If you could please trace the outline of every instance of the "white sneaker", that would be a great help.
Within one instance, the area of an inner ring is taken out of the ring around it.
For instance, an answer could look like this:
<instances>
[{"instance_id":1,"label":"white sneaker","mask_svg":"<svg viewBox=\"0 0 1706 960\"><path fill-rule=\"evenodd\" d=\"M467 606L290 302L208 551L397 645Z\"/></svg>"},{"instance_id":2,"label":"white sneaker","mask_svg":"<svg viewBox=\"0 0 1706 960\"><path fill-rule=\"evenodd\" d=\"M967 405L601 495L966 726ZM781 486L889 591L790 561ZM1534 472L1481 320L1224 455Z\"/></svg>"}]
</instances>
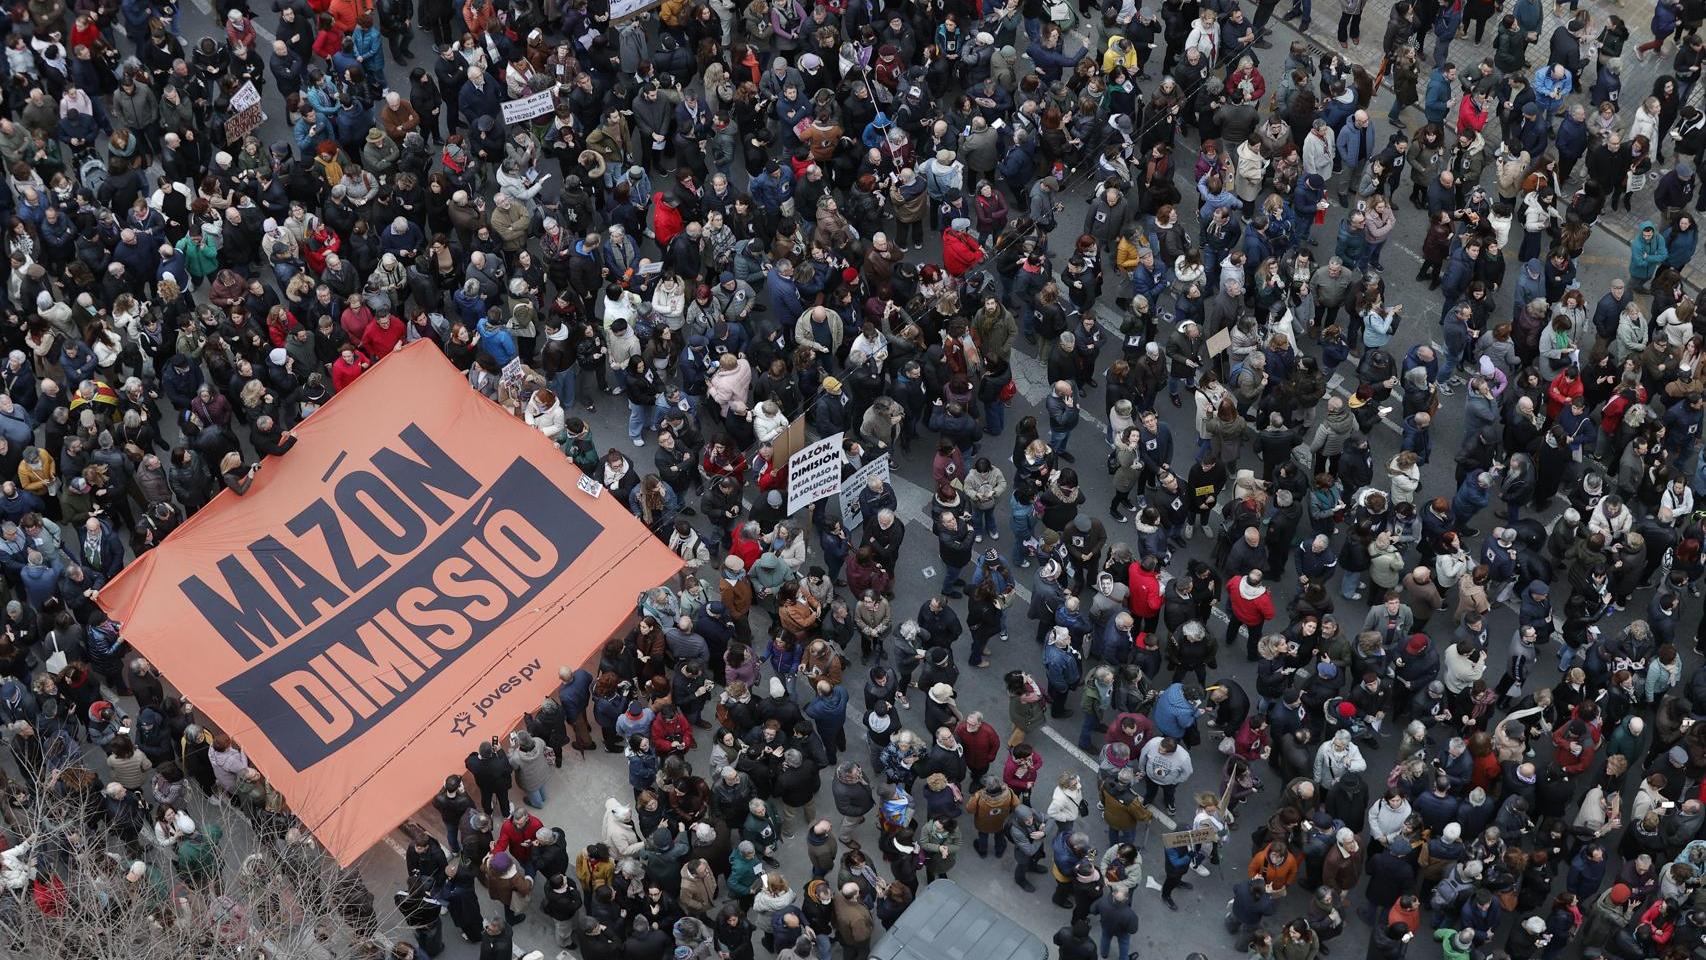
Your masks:
<instances>
[{"instance_id":1,"label":"white sneaker","mask_svg":"<svg viewBox=\"0 0 1706 960\"><path fill-rule=\"evenodd\" d=\"M981 534L977 534L974 539L974 542L979 543L984 542L984 536Z\"/></svg>"},{"instance_id":2,"label":"white sneaker","mask_svg":"<svg viewBox=\"0 0 1706 960\"><path fill-rule=\"evenodd\" d=\"M642 438L633 438L633 445L637 447L645 447L645 440Z\"/></svg>"},{"instance_id":3,"label":"white sneaker","mask_svg":"<svg viewBox=\"0 0 1706 960\"><path fill-rule=\"evenodd\" d=\"M1000 537L998 531L993 530L988 534L990 541L999 541Z\"/></svg>"},{"instance_id":4,"label":"white sneaker","mask_svg":"<svg viewBox=\"0 0 1706 960\"><path fill-rule=\"evenodd\" d=\"M1204 877L1210 876L1212 871L1210 869L1206 864L1199 864L1194 867L1195 872Z\"/></svg>"}]
</instances>

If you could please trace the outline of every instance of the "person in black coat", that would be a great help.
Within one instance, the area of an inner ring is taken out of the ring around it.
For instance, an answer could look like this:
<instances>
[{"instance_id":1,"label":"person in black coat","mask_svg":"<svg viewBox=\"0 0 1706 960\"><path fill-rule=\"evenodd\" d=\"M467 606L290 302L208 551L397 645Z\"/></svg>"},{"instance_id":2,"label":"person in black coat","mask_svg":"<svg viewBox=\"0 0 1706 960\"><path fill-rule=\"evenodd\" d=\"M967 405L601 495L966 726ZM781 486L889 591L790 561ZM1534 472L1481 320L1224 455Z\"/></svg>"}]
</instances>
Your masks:
<instances>
[{"instance_id":1,"label":"person in black coat","mask_svg":"<svg viewBox=\"0 0 1706 960\"><path fill-rule=\"evenodd\" d=\"M1383 927L1376 928L1372 933L1367 956L1368 960L1399 960L1405 956L1413 934L1406 923L1396 922Z\"/></svg>"},{"instance_id":2,"label":"person in black coat","mask_svg":"<svg viewBox=\"0 0 1706 960\"><path fill-rule=\"evenodd\" d=\"M670 955L673 948L673 939L667 930L653 926L645 917L634 917L633 922L633 931L626 939L622 947L622 957L626 960L663 960Z\"/></svg>"},{"instance_id":3,"label":"person in black coat","mask_svg":"<svg viewBox=\"0 0 1706 960\"><path fill-rule=\"evenodd\" d=\"M477 751L470 753L465 760L465 767L473 777L480 792L480 807L486 814L491 814L495 802L502 816L508 817L510 813L509 787L512 775L512 769L506 755L498 749L494 740L481 743Z\"/></svg>"},{"instance_id":4,"label":"person in black coat","mask_svg":"<svg viewBox=\"0 0 1706 960\"><path fill-rule=\"evenodd\" d=\"M589 913L580 918L580 928L576 940L580 956L586 960L619 960L623 952L623 943L616 933L598 918Z\"/></svg>"},{"instance_id":5,"label":"person in black coat","mask_svg":"<svg viewBox=\"0 0 1706 960\"><path fill-rule=\"evenodd\" d=\"M1098 960L1097 947L1091 936L1088 918L1072 922L1070 925L1061 927L1052 938L1057 950L1057 960Z\"/></svg>"},{"instance_id":6,"label":"person in black coat","mask_svg":"<svg viewBox=\"0 0 1706 960\"><path fill-rule=\"evenodd\" d=\"M421 949L430 957L435 957L442 952L444 945L441 911L445 904L432 896L431 888L433 876L416 874L410 877L408 888L395 894L394 898L399 915L412 930Z\"/></svg>"},{"instance_id":7,"label":"person in black coat","mask_svg":"<svg viewBox=\"0 0 1706 960\"><path fill-rule=\"evenodd\" d=\"M409 877L426 877L435 885L448 864L448 858L443 847L436 839L424 831L420 831L415 837L409 848L405 852L406 867Z\"/></svg>"},{"instance_id":8,"label":"person in black coat","mask_svg":"<svg viewBox=\"0 0 1706 960\"><path fill-rule=\"evenodd\" d=\"M461 858L448 864L444 872L445 881L438 894L438 898L444 902L452 921L464 942L473 943L481 941L482 925L479 900L476 891L476 878L474 865L466 859ZM583 950L582 956L588 956Z\"/></svg>"},{"instance_id":9,"label":"person in black coat","mask_svg":"<svg viewBox=\"0 0 1706 960\"><path fill-rule=\"evenodd\" d=\"M1409 859L1411 849L1407 841L1398 840L1370 858L1366 870L1368 878L1367 895L1368 907L1364 912L1364 918L1372 923L1376 918L1385 916L1400 896L1411 889L1417 877L1416 869Z\"/></svg>"}]
</instances>

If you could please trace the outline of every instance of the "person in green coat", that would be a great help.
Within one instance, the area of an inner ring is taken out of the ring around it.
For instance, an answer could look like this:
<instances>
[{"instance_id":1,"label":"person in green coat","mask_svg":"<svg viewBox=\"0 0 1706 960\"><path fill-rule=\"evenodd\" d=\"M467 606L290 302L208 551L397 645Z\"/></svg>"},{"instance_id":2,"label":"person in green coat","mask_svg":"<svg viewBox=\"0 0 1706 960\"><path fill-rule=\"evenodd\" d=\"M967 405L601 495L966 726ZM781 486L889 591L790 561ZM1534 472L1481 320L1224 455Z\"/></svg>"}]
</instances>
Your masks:
<instances>
[{"instance_id":1,"label":"person in green coat","mask_svg":"<svg viewBox=\"0 0 1706 960\"><path fill-rule=\"evenodd\" d=\"M754 797L749 803L749 815L742 826L741 835L744 841L751 843L761 858L768 863L775 863L775 848L781 841L781 829L780 808Z\"/></svg>"},{"instance_id":2,"label":"person in green coat","mask_svg":"<svg viewBox=\"0 0 1706 960\"><path fill-rule=\"evenodd\" d=\"M176 251L183 255L191 278L198 283L213 275L219 268L218 246L216 241L197 231L180 239L175 246Z\"/></svg>"},{"instance_id":3,"label":"person in green coat","mask_svg":"<svg viewBox=\"0 0 1706 960\"><path fill-rule=\"evenodd\" d=\"M741 904L743 912L751 909L760 880L761 861L755 845L751 841L742 840L730 856L730 872L727 879L728 890Z\"/></svg>"},{"instance_id":4,"label":"person in green coat","mask_svg":"<svg viewBox=\"0 0 1706 960\"><path fill-rule=\"evenodd\" d=\"M175 845L176 866L181 877L192 886L203 886L215 879L221 867L218 844L224 834L222 828L214 823L201 828L187 815L179 814L175 824L180 837Z\"/></svg>"},{"instance_id":5,"label":"person in green coat","mask_svg":"<svg viewBox=\"0 0 1706 960\"><path fill-rule=\"evenodd\" d=\"M596 477L598 466L602 456L593 439L590 427L585 421L577 417L571 417L566 421L560 444L566 456L584 473Z\"/></svg>"},{"instance_id":6,"label":"person in green coat","mask_svg":"<svg viewBox=\"0 0 1706 960\"><path fill-rule=\"evenodd\" d=\"M1469 929L1460 930L1445 928L1439 928L1434 933L1434 939L1440 943L1444 960L1472 960L1475 955L1474 944L1474 931Z\"/></svg>"}]
</instances>

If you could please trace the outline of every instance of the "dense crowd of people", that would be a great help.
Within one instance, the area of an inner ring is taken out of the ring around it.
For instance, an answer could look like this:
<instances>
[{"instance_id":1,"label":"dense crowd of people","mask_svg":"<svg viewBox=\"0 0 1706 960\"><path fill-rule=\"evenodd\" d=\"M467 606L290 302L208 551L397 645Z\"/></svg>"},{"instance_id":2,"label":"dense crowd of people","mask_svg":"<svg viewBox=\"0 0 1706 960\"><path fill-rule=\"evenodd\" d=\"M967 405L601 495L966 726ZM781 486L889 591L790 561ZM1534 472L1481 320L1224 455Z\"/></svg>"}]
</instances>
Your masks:
<instances>
[{"instance_id":1,"label":"dense crowd of people","mask_svg":"<svg viewBox=\"0 0 1706 960\"><path fill-rule=\"evenodd\" d=\"M1695 252L1706 117L1690 100L1706 57L1698 0L1658 2L1643 42L1621 18L1561 9L1547 38L1542 0L1402 0L1365 57L1359 0L1343 0L1335 54L1270 41L1278 1L935 2L669 1L612 16L606 0L279 0L267 11L220 0L218 36L183 35L172 4L26 0L7 19L0 203L8 261L0 393L0 709L10 749L7 814L65 803L109 838L107 897L146 897L165 923L226 869L219 827L187 812L203 796L287 852L309 841L237 742L204 726L98 607L99 588L224 488L245 492L259 458L288 452L294 426L401 346L429 339L483 392L553 440L685 561L684 574L638 599L635 626L536 708L507 742L481 744L430 801L443 829L413 826L397 913L414 937L361 946L403 960L444 950L444 919L487 960L509 960L517 924L542 924L584 960L862 960L930 880L950 876L968 847L1061 908L1060 960L1132 955L1148 856L1163 909L1231 856L1227 932L1249 957L1314 960L1361 915L1369 956L1690 958L1706 933L1706 680L1699 613L1704 511L1702 322L1682 280ZM778 439L795 419L842 441L847 474L876 459L931 467L928 517L906 519L893 482L875 474L846 516L830 501L791 517ZM89 862L19 829L0 858L0 916L58 915ZM563 765L621 754L633 793L605 801L597 841L576 849L538 814ZM1647 204L1622 278L1585 289L1577 265L1602 213ZM1420 273L1442 310L1390 296L1382 255L1401 217L1427 220ZM960 709L955 688L1001 653L1007 717ZM897 608L903 549L943 572L918 610ZM335 905L358 930L378 928L357 878L345 873ZM1624 57L1673 62L1649 93L1620 90ZM1048 722L1068 722L1093 771L1037 742ZM1049 387L1035 415L1020 405L1015 363L1040 365ZM1495 21L1493 57L1455 63L1452 42ZM628 446L594 441L597 404L624 407ZM1087 503L1082 474L1105 449L1110 502ZM1197 839L1149 843L1157 809ZM289 134L259 137L250 89ZM1376 458L1370 439L1390 415L1399 449ZM784 875L783 846L804 847L810 877ZM1413 314L1439 345L1394 343ZM1442 415L1463 423L1455 451L1433 442ZM1241 647L1253 689L1224 672ZM1308 0L1281 15L1309 28Z\"/></svg>"}]
</instances>

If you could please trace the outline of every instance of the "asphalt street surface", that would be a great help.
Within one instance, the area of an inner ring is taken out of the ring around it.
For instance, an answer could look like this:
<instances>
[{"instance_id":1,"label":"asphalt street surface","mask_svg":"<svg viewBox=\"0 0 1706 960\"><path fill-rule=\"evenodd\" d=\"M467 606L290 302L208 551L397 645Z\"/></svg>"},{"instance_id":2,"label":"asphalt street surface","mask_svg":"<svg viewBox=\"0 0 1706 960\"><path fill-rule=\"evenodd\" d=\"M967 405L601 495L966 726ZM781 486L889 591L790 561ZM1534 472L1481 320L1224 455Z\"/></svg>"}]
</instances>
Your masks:
<instances>
[{"instance_id":1,"label":"asphalt street surface","mask_svg":"<svg viewBox=\"0 0 1706 960\"><path fill-rule=\"evenodd\" d=\"M1159 824L1141 834L1145 873L1155 881L1135 899L1143 924L1131 947L1141 956L1180 958L1195 950L1216 958L1240 955L1220 924L1231 889L1252 852L1247 828L1264 822L1274 808L1282 782L1263 764L1264 788L1243 810L1218 875L1192 878L1196 888L1178 893L1179 912L1167 911L1158 897L1162 857ZM1415 344L1439 341L1441 298L1416 279L1426 218L1401 191L1396 201L1400 221L1383 254L1387 302L1405 305L1405 319L1387 350L1400 359ZM565 831L571 851L599 838L603 800L631 797L621 757L591 752L585 758L571 757L550 785L542 821ZM925 443L894 465L902 518L914 528L906 538L893 606L897 620L914 615L940 585L925 573L941 568L928 520L931 444ZM1032 895L1012 883L1011 862L980 859L966 843L952 878L1047 941L1067 920L1067 911L1051 905L1047 878ZM1005 734L1008 700L1000 678L1010 668L1041 674L1040 654L1021 603L1010 612L1011 640L991 645L992 665L986 670L963 666L957 693L961 711L980 710ZM1104 462L1102 392L1095 388L1083 404L1086 417L1070 441L1089 510L1107 526L1110 543L1133 542L1131 526L1115 523L1107 508L1113 492ZM1011 478L1012 425L1028 413L1047 423L1040 405L1048 388L1033 346L1019 343L1013 362L1020 393L1009 409L1006 434L986 438L981 450ZM1463 393L1443 398L1433 432L1436 455L1425 471L1417 500L1455 492L1452 457L1461 439ZM1044 757L1043 785L1063 770L1076 769L1093 788L1093 761L1073 749L1079 725L1074 695L1074 717L1054 721L1035 742ZM1580 283L1591 304L1627 266L1628 246L1597 230L1578 263ZM403 881L402 834L371 851L359 864L384 913ZM632 449L625 434L626 404L613 396L594 414L571 411L589 421L598 446L622 449L644 473L650 470L651 450ZM1073 175L1050 247L1063 263L1092 190L1094 173L1081 171ZM1219 791L1221 758L1207 739L1194 753L1196 776L1180 793L1180 817L1189 819L1188 797L1201 790ZM1183 410L1161 401L1158 410L1174 432L1177 468L1186 469L1196 441L1188 398ZM1240 650L1222 649L1217 676L1231 677L1254 696L1255 672ZM541 949L556 956L549 924L541 917L516 928L517 950ZM802 841L781 847L782 868L798 890L809 876ZM1360 919L1347 914L1348 930L1333 943L1335 955L1360 956L1368 931ZM1370 438L1377 471L1397 450L1399 435L1390 417ZM1393 764L1397 735L1389 729L1378 751L1365 748L1372 784ZM1513 610L1496 606L1488 621L1494 652L1499 656L1516 622ZM182 36L197 37L214 26L202 0L192 0L183 10ZM1318 261L1330 255L1339 221L1349 212L1336 204L1316 231ZM266 142L288 136L276 96L267 97L270 115L259 133ZM1273 50L1261 51L1272 84L1291 31L1279 24ZM1308 894L1294 887L1269 928L1304 913ZM1180 570L1189 558L1207 558L1213 541L1200 535L1175 555L1171 569ZM1390 93L1382 90L1371 108L1379 144L1391 132L1384 119ZM1342 601L1332 587L1340 622L1359 623L1367 602ZM1119 322L1113 302L1118 278L1110 276L1099 312L1105 325ZM1543 655L1529 689L1557 682L1555 659ZM1511 251L1506 289L1495 294L1505 314L1520 267ZM458 960L478 952L448 931L446 957ZM1276 606L1282 610L1297 588L1293 569L1277 587ZM922 732L922 694L902 714L909 729ZM1099 371L1119 356L1119 338L1111 336L1102 346ZM390 81L406 91L408 66L391 60L387 70ZM1195 159L1194 148L1181 146L1175 165L1187 172ZM939 235L931 236L921 259L939 262ZM435 758L447 774L460 771L462 757ZM875 826L869 821L855 833L873 850ZM1107 838L1099 822L1089 822L1091 837L1100 850ZM1013 545L1004 512L1000 511L1003 551ZM862 678L868 666L853 652L852 677ZM819 812L832 812L826 774ZM1629 618L1622 613L1601 626L1609 634ZM1417 942L1411 955L1432 955L1433 944ZM1644 610L1648 591L1638 591L1631 608ZM1027 591L1036 570L1016 570ZM437 831L437 818L429 809L420 821ZM849 740L857 743L861 732L850 716ZM1405 116L1413 130L1422 120L1414 108ZM1339 369L1355 386L1352 360ZM1683 621L1691 626L1700 613L1691 605ZM263 32L274 17L256 18ZM1225 623L1217 619L1209 628L1219 634ZM1181 176L1181 193L1195 196ZM1243 465L1260 467L1251 453ZM813 538L812 563L820 561ZM704 747L694 755L703 767ZM963 620L965 601L955 601ZM1038 804L1047 805L1040 785Z\"/></svg>"}]
</instances>

